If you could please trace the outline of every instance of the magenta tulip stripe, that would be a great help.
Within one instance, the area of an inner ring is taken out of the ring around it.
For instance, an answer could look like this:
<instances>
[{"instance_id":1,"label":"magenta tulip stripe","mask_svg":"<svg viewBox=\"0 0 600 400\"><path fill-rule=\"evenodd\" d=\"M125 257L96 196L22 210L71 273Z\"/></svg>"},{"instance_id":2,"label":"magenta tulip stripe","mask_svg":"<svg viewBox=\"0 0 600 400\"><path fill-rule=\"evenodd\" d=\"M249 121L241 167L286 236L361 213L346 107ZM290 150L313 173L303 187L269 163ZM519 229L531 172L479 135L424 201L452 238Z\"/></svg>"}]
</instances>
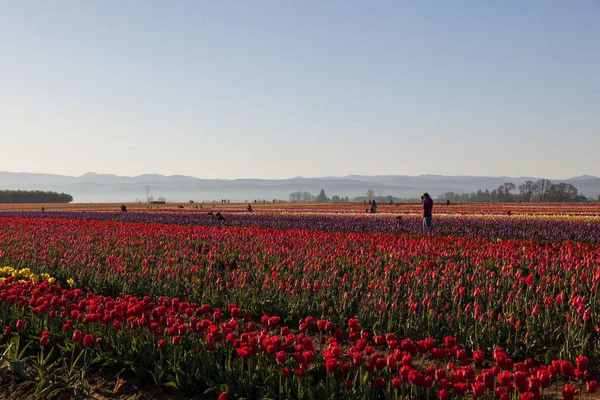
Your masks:
<instances>
[{"instance_id":1,"label":"magenta tulip stripe","mask_svg":"<svg viewBox=\"0 0 600 400\"><path fill-rule=\"evenodd\" d=\"M391 216L367 215L355 215L347 216L310 214L306 215L291 215L236 213L223 214L224 220L217 219L207 213L145 212L133 212L127 213L111 212L57 211L50 212L32 211L0 211L0 217L50 218L134 222L144 222L185 225L240 227L250 227L255 226L273 229L302 229L331 232L392 233L422 233L422 219L411 216L404 216L399 220ZM486 218L479 216L446 216L434 219L434 227L431 234L442 236L450 235L510 239L514 238L551 241L573 241L591 243L600 243L600 221L593 222L582 220L548 220L528 218Z\"/></svg>"}]
</instances>

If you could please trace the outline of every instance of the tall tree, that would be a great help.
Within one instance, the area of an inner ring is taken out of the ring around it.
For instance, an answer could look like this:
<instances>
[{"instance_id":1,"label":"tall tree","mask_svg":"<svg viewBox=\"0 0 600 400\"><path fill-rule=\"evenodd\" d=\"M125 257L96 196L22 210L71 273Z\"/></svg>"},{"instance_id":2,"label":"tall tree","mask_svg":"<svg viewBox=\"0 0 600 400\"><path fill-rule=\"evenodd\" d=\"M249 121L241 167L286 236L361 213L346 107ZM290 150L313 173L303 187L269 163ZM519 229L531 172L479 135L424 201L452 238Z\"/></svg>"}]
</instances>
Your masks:
<instances>
[{"instance_id":1,"label":"tall tree","mask_svg":"<svg viewBox=\"0 0 600 400\"><path fill-rule=\"evenodd\" d=\"M536 194L538 195L539 201L546 201L546 199L547 195L550 190L552 183L550 180L546 179L541 179L536 182Z\"/></svg>"},{"instance_id":2,"label":"tall tree","mask_svg":"<svg viewBox=\"0 0 600 400\"><path fill-rule=\"evenodd\" d=\"M374 199L375 191L372 189L368 189L366 194L367 200L368 201L370 201Z\"/></svg>"},{"instance_id":3,"label":"tall tree","mask_svg":"<svg viewBox=\"0 0 600 400\"><path fill-rule=\"evenodd\" d=\"M532 199L532 195L535 193L536 189L536 185L533 181L529 180L528 180L523 183L519 185L519 189L521 198L523 201L530 202Z\"/></svg>"},{"instance_id":4,"label":"tall tree","mask_svg":"<svg viewBox=\"0 0 600 400\"><path fill-rule=\"evenodd\" d=\"M328 202L329 200L329 199L326 194L324 190L325 189L321 189L320 193L316 196L316 202Z\"/></svg>"}]
</instances>

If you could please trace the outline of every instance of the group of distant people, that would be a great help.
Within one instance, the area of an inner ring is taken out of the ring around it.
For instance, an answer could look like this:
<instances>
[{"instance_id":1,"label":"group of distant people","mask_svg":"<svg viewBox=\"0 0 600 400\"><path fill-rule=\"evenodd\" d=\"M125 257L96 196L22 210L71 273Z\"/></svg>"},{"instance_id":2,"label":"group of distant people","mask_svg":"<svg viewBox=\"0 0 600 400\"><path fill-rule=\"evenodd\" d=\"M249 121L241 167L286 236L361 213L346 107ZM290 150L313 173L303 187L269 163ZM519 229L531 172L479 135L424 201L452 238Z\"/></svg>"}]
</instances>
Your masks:
<instances>
[{"instance_id":1,"label":"group of distant people","mask_svg":"<svg viewBox=\"0 0 600 400\"><path fill-rule=\"evenodd\" d=\"M431 197L428 193L424 193L421 197L421 199L423 210L422 214L423 218L423 229L428 232L432 229L432 219L433 201ZM364 211L374 214L377 212L377 204L375 200L369 200L369 207ZM218 211L215 216L217 220L226 220ZM122 212L128 212L126 207L123 203L120 208ZM247 211L252 213L253 209L250 204L247 204ZM213 216L212 211L207 214ZM199 206L192 206L192 208L196 208ZM447 200L447 205L451 204ZM397 220L401 221L400 216ZM179 208L183 208L183 206L179 206Z\"/></svg>"},{"instance_id":2,"label":"group of distant people","mask_svg":"<svg viewBox=\"0 0 600 400\"><path fill-rule=\"evenodd\" d=\"M428 232L432 229L432 214L433 206L434 202L430 195L426 192L421 196L421 200L423 209L422 213L423 221L423 229ZM369 200L369 207L364 211L373 214L377 212L377 204L375 200ZM449 200L445 204L450 205ZM397 217L398 220L401 221L401 217Z\"/></svg>"}]
</instances>

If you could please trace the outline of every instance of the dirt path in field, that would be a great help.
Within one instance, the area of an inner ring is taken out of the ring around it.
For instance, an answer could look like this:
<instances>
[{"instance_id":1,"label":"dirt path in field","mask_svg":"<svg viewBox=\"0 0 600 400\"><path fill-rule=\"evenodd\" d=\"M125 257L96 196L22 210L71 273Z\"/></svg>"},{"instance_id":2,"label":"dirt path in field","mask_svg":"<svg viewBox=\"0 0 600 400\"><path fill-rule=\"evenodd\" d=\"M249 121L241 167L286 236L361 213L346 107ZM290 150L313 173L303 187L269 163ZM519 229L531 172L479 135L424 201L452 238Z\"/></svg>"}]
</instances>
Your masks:
<instances>
[{"instance_id":1,"label":"dirt path in field","mask_svg":"<svg viewBox=\"0 0 600 400\"><path fill-rule=\"evenodd\" d=\"M82 395L78 396L66 393L57 398L63 400L79 399L114 400L214 400L217 397L211 397L202 393L192 396L187 396L158 388L150 382L137 379L125 381L119 381L113 377L101 376L90 377L91 396L87 397ZM35 396L36 384L38 383L31 380L20 381L13 375L9 373L2 373L0 376L0 400L27 400L39 398Z\"/></svg>"}]
</instances>

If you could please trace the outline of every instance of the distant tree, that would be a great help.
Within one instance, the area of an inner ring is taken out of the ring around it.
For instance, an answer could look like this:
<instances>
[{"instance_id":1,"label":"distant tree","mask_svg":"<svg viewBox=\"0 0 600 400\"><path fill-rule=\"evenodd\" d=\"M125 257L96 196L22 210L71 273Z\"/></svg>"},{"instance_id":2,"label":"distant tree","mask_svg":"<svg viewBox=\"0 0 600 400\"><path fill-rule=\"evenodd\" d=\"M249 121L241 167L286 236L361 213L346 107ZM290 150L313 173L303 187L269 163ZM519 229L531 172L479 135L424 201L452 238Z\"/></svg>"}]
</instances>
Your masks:
<instances>
[{"instance_id":1,"label":"distant tree","mask_svg":"<svg viewBox=\"0 0 600 400\"><path fill-rule=\"evenodd\" d=\"M306 203L307 202L311 202L314 200L314 196L308 192L304 191L298 191L291 193L289 196L289 201L292 202L302 202Z\"/></svg>"},{"instance_id":2,"label":"distant tree","mask_svg":"<svg viewBox=\"0 0 600 400\"><path fill-rule=\"evenodd\" d=\"M32 191L18 190L0 190L0 203L69 203L73 201L73 197L71 195L64 193L60 193L49 191L42 191L36 190Z\"/></svg>"},{"instance_id":3,"label":"distant tree","mask_svg":"<svg viewBox=\"0 0 600 400\"><path fill-rule=\"evenodd\" d=\"M538 196L538 200L542 202L545 201L549 191L552 185L551 181L547 179L539 179L535 184L535 192Z\"/></svg>"},{"instance_id":4,"label":"distant tree","mask_svg":"<svg viewBox=\"0 0 600 400\"><path fill-rule=\"evenodd\" d=\"M340 197L341 196L335 195L333 195L331 199L332 202L335 203L340 203L342 201Z\"/></svg>"},{"instance_id":5,"label":"distant tree","mask_svg":"<svg viewBox=\"0 0 600 400\"><path fill-rule=\"evenodd\" d=\"M528 180L523 183L519 185L520 196L523 201L530 202L532 199L533 194L536 192L536 185L533 181L529 180Z\"/></svg>"},{"instance_id":6,"label":"distant tree","mask_svg":"<svg viewBox=\"0 0 600 400\"><path fill-rule=\"evenodd\" d=\"M578 195L578 190L574 185L565 183L561 183L557 184L553 184L549 189L546 196L546 201L561 202L572 202L577 201Z\"/></svg>"},{"instance_id":7,"label":"distant tree","mask_svg":"<svg viewBox=\"0 0 600 400\"><path fill-rule=\"evenodd\" d=\"M375 191L372 189L368 189L366 195L368 203L369 202L373 200L375 195Z\"/></svg>"},{"instance_id":8,"label":"distant tree","mask_svg":"<svg viewBox=\"0 0 600 400\"><path fill-rule=\"evenodd\" d=\"M330 201L326 194L324 190L325 189L321 189L319 194L316 197L315 201L321 203Z\"/></svg>"},{"instance_id":9,"label":"distant tree","mask_svg":"<svg viewBox=\"0 0 600 400\"><path fill-rule=\"evenodd\" d=\"M499 195L498 190L495 189L490 192L490 199L487 201L499 201Z\"/></svg>"},{"instance_id":10,"label":"distant tree","mask_svg":"<svg viewBox=\"0 0 600 400\"><path fill-rule=\"evenodd\" d=\"M512 199L512 195L510 192L516 188L515 184L511 182L507 182L503 184L505 201L511 201Z\"/></svg>"},{"instance_id":11,"label":"distant tree","mask_svg":"<svg viewBox=\"0 0 600 400\"><path fill-rule=\"evenodd\" d=\"M521 201L531 201L535 199L540 201L559 202L584 202L588 200L583 196L579 195L578 190L574 185L564 183L548 185L549 180L541 180L537 182L527 181L519 185L520 197ZM478 190L472 193L461 193L447 192L438 196L437 201L442 202L448 200L452 203L457 203L478 202L480 203L502 201L515 201L515 196L510 192L516 188L513 183L506 183L491 191L487 190Z\"/></svg>"}]
</instances>

